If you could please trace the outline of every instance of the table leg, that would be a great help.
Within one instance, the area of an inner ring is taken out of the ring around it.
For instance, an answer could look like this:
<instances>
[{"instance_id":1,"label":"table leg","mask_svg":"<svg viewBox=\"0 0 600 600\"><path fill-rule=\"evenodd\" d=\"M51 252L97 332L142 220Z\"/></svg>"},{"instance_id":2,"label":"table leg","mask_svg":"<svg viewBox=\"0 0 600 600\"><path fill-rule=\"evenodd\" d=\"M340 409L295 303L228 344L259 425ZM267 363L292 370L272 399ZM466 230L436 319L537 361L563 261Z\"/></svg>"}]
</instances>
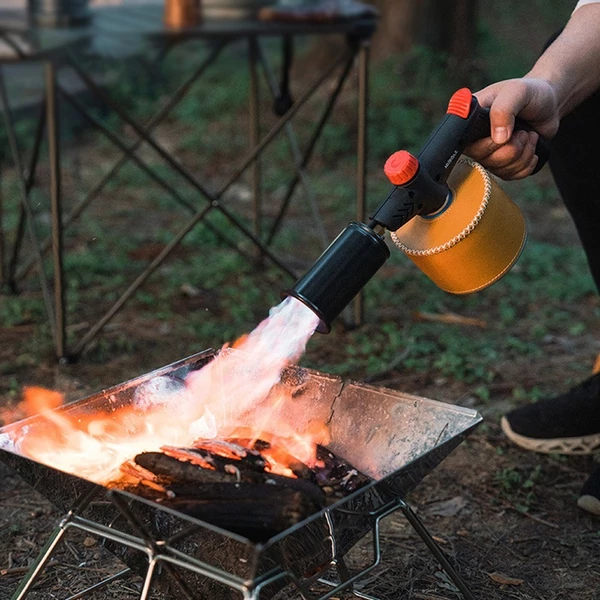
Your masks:
<instances>
[{"instance_id":1,"label":"table leg","mask_svg":"<svg viewBox=\"0 0 600 600\"><path fill-rule=\"evenodd\" d=\"M0 112L2 112L10 150L16 171L19 178L20 205L22 217L19 223L19 227L26 225L39 273L41 289L51 329L54 335L55 322L53 305L49 286L45 274L43 259L36 232L33 211L29 201L28 184L18 146L14 120L12 116L2 68L0 68Z\"/></svg>"},{"instance_id":2,"label":"table leg","mask_svg":"<svg viewBox=\"0 0 600 600\"><path fill-rule=\"evenodd\" d=\"M7 278L5 258L5 245L4 228L3 205L2 182L2 163L3 157L0 153L0 293L2 293L7 282Z\"/></svg>"},{"instance_id":3,"label":"table leg","mask_svg":"<svg viewBox=\"0 0 600 600\"><path fill-rule=\"evenodd\" d=\"M250 147L250 151L257 147L260 142L260 94L257 65L258 61L258 43L255 36L248 37L249 49L249 72L250 76L249 95L249 105L250 127L249 135ZM257 238L261 238L262 222L262 204L261 171L260 155L257 155L252 164L252 175L251 173L254 220L254 233ZM261 263L262 254L258 248L258 258Z\"/></svg>"},{"instance_id":4,"label":"table leg","mask_svg":"<svg viewBox=\"0 0 600 600\"><path fill-rule=\"evenodd\" d=\"M55 65L48 61L45 65L45 74L47 121L47 132L50 174L51 213L52 219L52 251L54 271L55 328L55 343L56 353L59 360L66 359L66 337L65 304L62 221L60 164L59 121L56 86L56 74Z\"/></svg>"},{"instance_id":5,"label":"table leg","mask_svg":"<svg viewBox=\"0 0 600 600\"><path fill-rule=\"evenodd\" d=\"M63 229L68 228L83 212L103 190L107 183L114 179L117 173L129 160L133 161L172 195L177 202L189 210L193 215L196 211L196 207L188 202L153 171L140 159L135 154L145 139L139 138L133 143L128 145L122 142L115 142L116 137L111 135L106 128L99 126L100 121L90 113L83 103L58 85L58 90L82 115L87 120L100 129L122 150L123 156L105 173L97 184L88 192L84 198L74 205L70 213L63 216ZM145 125L146 133L150 134L155 127L160 124L173 108L187 93L195 82L202 76L205 71L217 58L225 42L215 47L188 79L181 85L177 89L171 97ZM21 271L17 278L25 278L29 273L34 265L32 260ZM50 239L42 244L42 253L46 253L50 247L52 240Z\"/></svg>"},{"instance_id":6,"label":"table leg","mask_svg":"<svg viewBox=\"0 0 600 600\"><path fill-rule=\"evenodd\" d=\"M357 139L357 181L356 214L357 221L364 222L366 215L366 179L367 157L367 127L368 95L369 56L370 44L369 40L363 40L360 45L358 56L358 94ZM364 302L362 290L353 301L353 318L355 326L361 325L364 321Z\"/></svg>"}]
</instances>

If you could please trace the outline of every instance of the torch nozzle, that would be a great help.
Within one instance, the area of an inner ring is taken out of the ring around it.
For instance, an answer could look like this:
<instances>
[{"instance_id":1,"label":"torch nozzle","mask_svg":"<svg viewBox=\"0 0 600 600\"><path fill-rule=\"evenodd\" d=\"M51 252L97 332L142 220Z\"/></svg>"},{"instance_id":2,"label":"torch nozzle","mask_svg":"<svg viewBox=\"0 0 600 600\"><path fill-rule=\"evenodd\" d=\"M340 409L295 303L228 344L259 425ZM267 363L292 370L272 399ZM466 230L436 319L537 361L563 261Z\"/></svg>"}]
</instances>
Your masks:
<instances>
[{"instance_id":1,"label":"torch nozzle","mask_svg":"<svg viewBox=\"0 0 600 600\"><path fill-rule=\"evenodd\" d=\"M321 319L316 331L327 333L331 330L331 323L351 301L380 268L390 255L390 251L382 237L373 229L362 223L351 222L338 236L315 263L311 269L290 289L283 292L282 297L292 296L309 307ZM385 229L378 227L383 233Z\"/></svg>"}]
</instances>

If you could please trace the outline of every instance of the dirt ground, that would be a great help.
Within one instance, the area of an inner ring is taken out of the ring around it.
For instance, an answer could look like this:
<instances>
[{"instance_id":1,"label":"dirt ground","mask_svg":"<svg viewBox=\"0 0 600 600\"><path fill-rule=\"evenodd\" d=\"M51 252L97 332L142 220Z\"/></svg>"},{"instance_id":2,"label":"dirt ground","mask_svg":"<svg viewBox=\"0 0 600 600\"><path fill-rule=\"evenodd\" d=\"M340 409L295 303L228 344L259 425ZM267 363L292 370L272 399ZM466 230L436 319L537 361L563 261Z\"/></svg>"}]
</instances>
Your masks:
<instances>
[{"instance_id":1,"label":"dirt ground","mask_svg":"<svg viewBox=\"0 0 600 600\"><path fill-rule=\"evenodd\" d=\"M597 350L598 329L592 327L573 341L557 340L548 343L544 357L519 359L503 365L503 380L493 384L493 401L478 405L466 383L435 379L426 374L390 372L375 384L476 408L484 413L484 423L406 498L478 599L600 600L600 570L597 559L600 548L600 520L575 507L580 486L595 466L593 458L567 458L535 455L516 448L504 438L498 426L499 416L518 402L509 393L516 380L527 390L537 385L562 389L565 381L581 379L581 370L572 365L586 365ZM134 314L124 314L118 327L131 327L131 335L137 335L138 353L120 353L100 364L85 361L61 367L50 356L38 363L16 367L19 381L40 384L66 392L69 399L81 398L91 392L182 358L183 341L165 344L165 332L159 327L141 327ZM449 600L460 597L424 544L399 511L382 521L382 564L357 589L379 599ZM5 466L0 464L0 600L10 598L27 568L61 517L61 513ZM65 598L99 579L103 575L117 572L123 567L90 536L70 534L32 597L42 599ZM0 352L5 363L30 339L33 329L28 325L3 329ZM533 225L535 234L543 238L546 232L566 243L576 243L574 233L565 214L551 222L541 218ZM138 597L141 581L132 578L114 583L93 597L125 599ZM535 479L535 505L525 513L522 507L527 487L521 483L531 477ZM330 363L340 339L331 337L332 344L318 344ZM593 297L581 310L592 315L599 305ZM368 556L368 539L357 550L359 558ZM520 475L516 489L511 489L509 475ZM164 598L159 591L153 597Z\"/></svg>"},{"instance_id":2,"label":"dirt ground","mask_svg":"<svg viewBox=\"0 0 600 600\"><path fill-rule=\"evenodd\" d=\"M567 383L583 379L600 351L600 327L595 316L600 310L598 298L590 297L582 305L567 307L580 315L587 328L576 336L554 336L545 341L543 356L519 356L498 366L502 376L490 384L491 400L480 403L469 384L424 373L389 371L373 384L481 410L485 422L406 498L466 582L478 600L600 600L600 519L577 509L576 501L581 485L596 465L593 457L568 458L534 455L509 444L499 429L499 416L520 402L512 393L515 387L563 390ZM128 336L135 340L136 352L112 348L104 360L84 361L70 365L58 365L48 349L42 359L32 358L31 345L39 331L32 322L0 328L0 364L4 366L0 407L13 403L15 395L8 393L14 385L36 384L63 391L70 401L185 357L194 334L172 338L168 321L149 321L142 315L126 308L105 331L108 340L118 330L120 339ZM461 597L424 544L399 511L383 520L381 534L382 563L356 586L365 598L421 600L452 600ZM63 515L0 461L0 600L8 600ZM70 534L30 597L41 600L75 597L79 590L124 567L89 534ZM576 235L562 206L529 213L532 238L567 245L577 245ZM338 331L308 350L312 361L335 364L337 349L345 344L344 332ZM134 577L113 583L93 598L125 600L139 597L141 581ZM356 549L358 560L369 556L369 538ZM535 485L535 502L528 505L528 481ZM166 596L158 590L152 597L161 600ZM355 379L365 378L365 373L357 372ZM349 592L335 598L355 597ZM513 333L518 338L518 326Z\"/></svg>"},{"instance_id":3,"label":"dirt ground","mask_svg":"<svg viewBox=\"0 0 600 600\"><path fill-rule=\"evenodd\" d=\"M445 553L455 565L478 599L528 599L551 600L567 599L596 600L600 597L600 571L597 565L600 538L598 519L579 510L575 504L579 487L592 466L591 459L538 458L511 446L501 435L494 419L486 419L486 423L455 451L408 496L409 502ZM401 513L397 512L383 521L381 534L382 564L357 588L379 599L408 598L426 600L454 599L458 597L451 583ZM0 558L0 599L10 598L23 574L63 515L38 493L24 483L3 464L0 468ZM64 598L98 580L101 576L117 572L123 567L89 535L70 533L33 596L37 599ZM501 496L494 474L510 467L526 474L539 466L544 475L536 485L537 502L534 512L522 513L516 504ZM93 597L125 599L138 597L141 581L131 578L114 584ZM357 551L359 557L369 557L368 538Z\"/></svg>"}]
</instances>

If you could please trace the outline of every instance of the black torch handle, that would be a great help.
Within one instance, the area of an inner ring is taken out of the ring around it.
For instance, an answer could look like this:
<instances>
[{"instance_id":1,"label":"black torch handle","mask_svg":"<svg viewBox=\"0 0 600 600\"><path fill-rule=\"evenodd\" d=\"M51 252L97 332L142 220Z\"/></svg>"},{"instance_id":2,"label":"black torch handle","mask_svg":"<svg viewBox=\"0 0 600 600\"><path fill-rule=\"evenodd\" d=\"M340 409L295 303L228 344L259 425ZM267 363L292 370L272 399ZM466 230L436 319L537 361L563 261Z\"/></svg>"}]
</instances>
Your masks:
<instances>
[{"instance_id":1,"label":"black torch handle","mask_svg":"<svg viewBox=\"0 0 600 600\"><path fill-rule=\"evenodd\" d=\"M477 104L477 109L480 113L479 120L469 139L469 143L485 138L490 136L491 123L490 118L490 109L482 107ZM546 164L549 159L550 151L549 143L545 138L540 135L536 143L535 154L539 159L532 173L535 174L540 171L542 167ZM525 131L529 132L535 129L530 124L520 117L515 117L514 131Z\"/></svg>"},{"instance_id":2,"label":"black torch handle","mask_svg":"<svg viewBox=\"0 0 600 600\"><path fill-rule=\"evenodd\" d=\"M425 167L433 179L439 183L445 183L449 175L461 154L468 145L476 141L490 136L491 125L489 108L482 107L475 96L466 88L462 88L453 95L449 103L447 113L426 142L418 157L421 167ZM549 146L547 140L540 136L536 145L536 153L538 160L534 173L538 172L542 168L549 158ZM515 130L531 131L533 128L525 121L517 116L515 123Z\"/></svg>"}]
</instances>

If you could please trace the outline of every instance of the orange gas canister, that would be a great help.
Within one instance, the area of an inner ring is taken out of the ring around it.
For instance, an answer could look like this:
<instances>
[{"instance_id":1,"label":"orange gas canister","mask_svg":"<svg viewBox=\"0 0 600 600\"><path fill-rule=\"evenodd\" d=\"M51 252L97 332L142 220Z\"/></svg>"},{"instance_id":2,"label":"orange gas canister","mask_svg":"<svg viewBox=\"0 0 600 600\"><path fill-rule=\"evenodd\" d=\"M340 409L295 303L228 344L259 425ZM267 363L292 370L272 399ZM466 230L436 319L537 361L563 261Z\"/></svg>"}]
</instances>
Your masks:
<instances>
[{"instance_id":1,"label":"orange gas canister","mask_svg":"<svg viewBox=\"0 0 600 600\"><path fill-rule=\"evenodd\" d=\"M508 272L519 256L526 242L526 222L520 209L506 194L495 179L480 165L466 158L461 158L448 178L449 196L443 207L433 214L416 217L391 234L392 241L441 289L454 294L465 294L480 290L495 282Z\"/></svg>"}]
</instances>

